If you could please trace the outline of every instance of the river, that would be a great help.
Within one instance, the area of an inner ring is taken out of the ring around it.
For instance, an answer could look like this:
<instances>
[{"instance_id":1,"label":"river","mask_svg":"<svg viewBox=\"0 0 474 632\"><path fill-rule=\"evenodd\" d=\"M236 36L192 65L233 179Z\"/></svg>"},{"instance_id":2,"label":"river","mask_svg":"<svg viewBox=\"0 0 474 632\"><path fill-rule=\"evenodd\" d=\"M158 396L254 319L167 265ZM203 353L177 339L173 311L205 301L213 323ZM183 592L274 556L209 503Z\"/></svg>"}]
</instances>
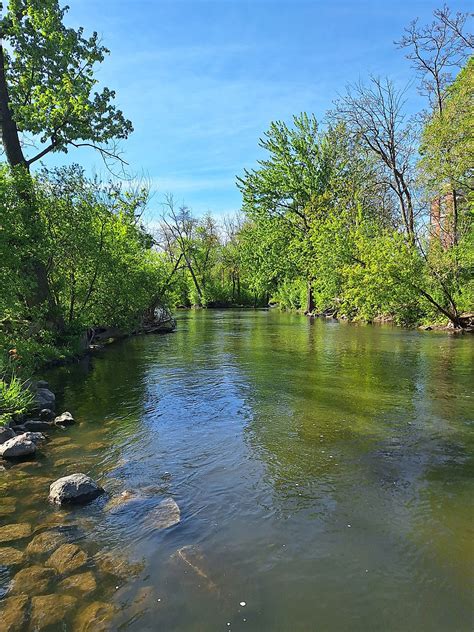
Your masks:
<instances>
[{"instance_id":1,"label":"river","mask_svg":"<svg viewBox=\"0 0 474 632\"><path fill-rule=\"evenodd\" d=\"M79 573L93 572L93 585L77 586L55 575L43 591L55 595L76 595L77 601L68 605L54 630L109 630L87 622L83 611L100 601L114 606L111 630L293 632L320 631L470 631L473 603L473 432L473 337L413 331L387 326L353 325L270 311L205 310L179 313L177 332L169 335L136 337L116 344L80 363L55 369L45 376L59 397L59 409L71 411L80 423L54 434L35 461L6 466L0 475L2 500L1 524L30 523L33 534L9 544L24 554L33 536L50 531L66 541L77 543L89 558ZM49 481L78 470L90 474L109 492L85 507L57 509L47 503ZM8 588L15 573L33 565L42 567L50 552L26 553L15 566L0 566L0 594L9 597ZM157 529L152 517L158 503L172 497L180 507L181 521L168 529ZM128 489L132 500L111 508L110 501Z\"/></svg>"}]
</instances>

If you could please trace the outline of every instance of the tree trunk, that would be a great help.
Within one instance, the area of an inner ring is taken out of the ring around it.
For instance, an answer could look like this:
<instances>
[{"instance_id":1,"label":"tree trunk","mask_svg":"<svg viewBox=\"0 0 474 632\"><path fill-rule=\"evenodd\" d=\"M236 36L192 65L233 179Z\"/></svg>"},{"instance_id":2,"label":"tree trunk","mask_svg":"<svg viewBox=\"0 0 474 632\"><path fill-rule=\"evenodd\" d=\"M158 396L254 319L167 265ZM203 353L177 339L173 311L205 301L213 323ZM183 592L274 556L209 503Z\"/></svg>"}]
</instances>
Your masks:
<instances>
[{"instance_id":1,"label":"tree trunk","mask_svg":"<svg viewBox=\"0 0 474 632\"><path fill-rule=\"evenodd\" d=\"M305 314L311 314L314 312L315 308L314 297L313 293L312 282L308 280L307 289L307 298L306 305Z\"/></svg>"},{"instance_id":2,"label":"tree trunk","mask_svg":"<svg viewBox=\"0 0 474 632\"><path fill-rule=\"evenodd\" d=\"M5 60L3 47L0 42L0 106L1 126L2 142L8 162L12 168L21 165L27 168L27 164L20 144L17 126L12 116L10 108L10 101L6 79L5 68Z\"/></svg>"},{"instance_id":3,"label":"tree trunk","mask_svg":"<svg viewBox=\"0 0 474 632\"><path fill-rule=\"evenodd\" d=\"M10 101L6 77L4 49L0 42L0 123L2 142L9 165L14 169L22 169L29 175L29 168L21 147L17 125L10 108ZM62 328L64 324L51 292L48 280L46 266L41 260L35 258L25 263L23 272L34 279L34 287L26 298L26 302L29 307L36 307L46 302L48 308L47 319L55 326ZM25 209L23 216L26 227L30 233L29 237L33 240L38 240L37 212L33 191L28 182L25 187L22 183L18 188L18 195L24 202Z\"/></svg>"}]
</instances>

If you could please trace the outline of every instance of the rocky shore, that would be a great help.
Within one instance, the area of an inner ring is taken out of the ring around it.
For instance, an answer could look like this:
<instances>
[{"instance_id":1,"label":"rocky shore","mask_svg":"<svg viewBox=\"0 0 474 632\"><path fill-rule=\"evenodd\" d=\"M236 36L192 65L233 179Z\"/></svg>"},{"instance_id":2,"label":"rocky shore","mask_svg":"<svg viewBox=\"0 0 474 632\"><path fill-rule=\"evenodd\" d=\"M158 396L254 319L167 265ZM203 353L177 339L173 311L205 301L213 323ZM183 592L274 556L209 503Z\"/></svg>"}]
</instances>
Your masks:
<instances>
[{"instance_id":1,"label":"rocky shore","mask_svg":"<svg viewBox=\"0 0 474 632\"><path fill-rule=\"evenodd\" d=\"M16 471L25 473L9 482L8 476L2 481L0 511L0 566L11 578L0 602L0 631L5 632L59 629L66 617L72 624L72 629L78 632L92 632L114 629L113 621L118 609L112 597L143 569L143 565L99 549L90 539L86 514L86 505L96 502L94 510L111 518L136 505L151 506L146 512L144 526L148 532L167 530L181 522L181 511L175 500L154 489L120 491L104 482L100 484L81 471L70 473L68 459L55 461L55 471L65 474L51 479L36 474L37 468L56 446L67 446L68 430L80 424L68 410L57 414L55 395L44 380L28 385L35 393L34 409L28 416L18 416L0 431L0 468L5 474ZM24 503L28 506L28 499L44 499L45 512L29 511L17 514L18 482L24 483ZM128 606L133 611L133 602Z\"/></svg>"}]
</instances>

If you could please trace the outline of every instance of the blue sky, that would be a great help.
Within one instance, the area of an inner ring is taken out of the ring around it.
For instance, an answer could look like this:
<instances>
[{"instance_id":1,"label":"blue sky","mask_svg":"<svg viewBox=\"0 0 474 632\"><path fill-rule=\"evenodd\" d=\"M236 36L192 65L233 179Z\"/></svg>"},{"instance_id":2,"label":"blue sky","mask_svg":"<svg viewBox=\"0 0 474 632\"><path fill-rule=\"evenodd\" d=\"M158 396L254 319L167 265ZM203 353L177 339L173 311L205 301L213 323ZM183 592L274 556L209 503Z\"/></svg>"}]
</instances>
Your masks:
<instances>
[{"instance_id":1,"label":"blue sky","mask_svg":"<svg viewBox=\"0 0 474 632\"><path fill-rule=\"evenodd\" d=\"M69 0L68 24L85 26L86 33L96 29L111 52L100 68L99 80L117 91L117 102L134 125L135 131L122 146L131 173L146 177L155 193L151 205L151 212L157 214L163 194L169 191L199 214L209 211L218 214L236 211L240 206L240 196L235 184L235 176L254 165L259 157L258 140L273 119L291 120L292 115L303 111L314 112L319 120L347 83L372 74L388 75L402 85L413 77L408 62L392 43L415 16L426 23L437 5L434 1L314 0ZM104 172L100 158L87 150L73 150L66 159L86 165L90 171ZM419 107L420 100L414 87L409 91L411 108ZM467 11L470 3L462 1L451 5L452 9Z\"/></svg>"}]
</instances>

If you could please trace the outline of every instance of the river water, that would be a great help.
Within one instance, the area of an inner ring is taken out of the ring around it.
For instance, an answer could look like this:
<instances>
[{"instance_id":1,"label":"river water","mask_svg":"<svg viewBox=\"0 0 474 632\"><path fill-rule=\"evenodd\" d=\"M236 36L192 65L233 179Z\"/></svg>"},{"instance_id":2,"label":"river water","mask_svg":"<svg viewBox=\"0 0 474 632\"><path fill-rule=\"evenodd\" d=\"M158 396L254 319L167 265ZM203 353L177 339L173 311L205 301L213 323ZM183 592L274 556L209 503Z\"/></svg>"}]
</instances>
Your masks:
<instances>
[{"instance_id":1,"label":"river water","mask_svg":"<svg viewBox=\"0 0 474 632\"><path fill-rule=\"evenodd\" d=\"M0 590L9 608L20 607L34 620L20 629L84 630L301 632L312 631L466 631L472 628L473 591L473 436L468 427L473 418L473 338L433 332L418 332L383 326L359 326L269 311L206 311L180 313L177 331L171 335L139 337L113 345L91 359L52 371L46 377L59 397L59 408L72 411L79 423L65 431L56 431L35 461L10 465L0 474L2 501L1 525L23 523L31 525L32 534L1 544L25 553L33 537L46 531L77 545L88 555L77 585L60 575L48 576L48 586L28 589L28 578L16 582L15 592L54 594L62 611L61 622L39 616L43 601L12 602L11 581L18 571L46 564L51 551L26 552L16 564L0 566ZM83 507L58 510L47 503L48 486L53 479L80 470L102 483L108 494ZM156 506L171 497L180 507L180 523L160 530L153 518ZM108 624L93 619L99 603L109 604L99 611ZM76 598L70 602L60 601L65 594ZM118 497L127 501L113 506Z\"/></svg>"}]
</instances>

